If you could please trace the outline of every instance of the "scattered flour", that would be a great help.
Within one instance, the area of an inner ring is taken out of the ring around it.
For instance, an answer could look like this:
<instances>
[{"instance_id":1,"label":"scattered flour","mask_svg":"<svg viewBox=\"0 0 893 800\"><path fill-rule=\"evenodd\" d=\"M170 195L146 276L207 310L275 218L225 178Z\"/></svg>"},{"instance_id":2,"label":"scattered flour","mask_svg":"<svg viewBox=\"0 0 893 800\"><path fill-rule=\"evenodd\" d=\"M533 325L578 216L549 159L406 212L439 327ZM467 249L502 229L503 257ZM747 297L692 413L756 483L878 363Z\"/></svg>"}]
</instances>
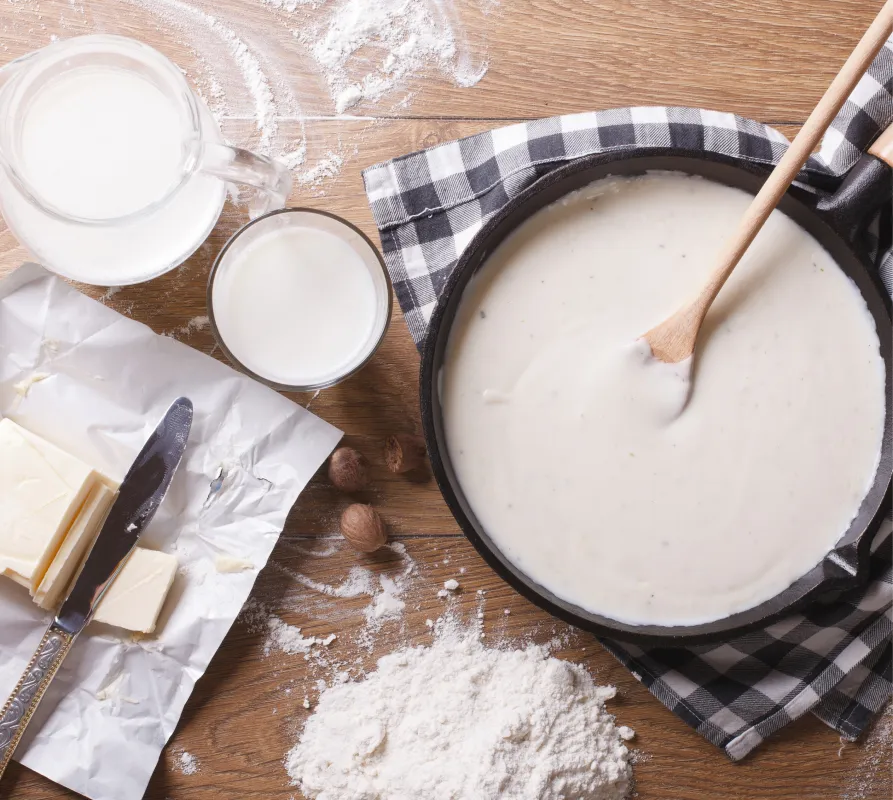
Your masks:
<instances>
[{"instance_id":1,"label":"scattered flour","mask_svg":"<svg viewBox=\"0 0 893 800\"><path fill-rule=\"evenodd\" d=\"M170 25L188 36L190 45L196 42L205 40L209 34L223 41L238 69L243 82L253 100L255 125L260 140L253 146L261 153L270 154L278 127L276 103L270 81L257 56L238 35L214 16L193 5L177 0L137 0L148 10L161 18ZM219 114L227 114L221 80L212 72L207 80L204 93L224 108L217 109ZM210 69L206 61L205 68Z\"/></svg>"},{"instance_id":2,"label":"scattered flour","mask_svg":"<svg viewBox=\"0 0 893 800\"><path fill-rule=\"evenodd\" d=\"M197 331L201 331L207 329L210 325L210 318L205 315L200 315L192 318L184 325L172 331L167 331L162 334L173 338L181 336L188 336Z\"/></svg>"},{"instance_id":3,"label":"scattered flour","mask_svg":"<svg viewBox=\"0 0 893 800\"><path fill-rule=\"evenodd\" d=\"M435 72L444 75L458 87L474 86L489 68L486 54L475 56L453 0L260 0L260 4L281 19L292 38L305 48L303 62L318 69L330 92L335 110L339 115L359 104L377 101L402 89L396 108L406 108L417 92L404 89L409 82ZM320 142L323 156L308 159L304 120L298 94L311 76L294 74L293 64L286 70L276 61L277 43L272 36L261 41L256 30L251 35L226 18L226 10L203 0L129 0L161 20L167 29L179 33L179 44L193 53L198 71L190 71L189 77L219 123L245 117L247 100L256 134L252 141L234 143L281 160L294 174L296 185L321 195L320 186L342 172L346 154L329 142ZM281 142L279 120L299 123L300 135L298 141ZM472 5L485 15L499 3L494 0L478 0ZM251 204L237 193L231 195L237 203Z\"/></svg>"},{"instance_id":4,"label":"scattered flour","mask_svg":"<svg viewBox=\"0 0 893 800\"><path fill-rule=\"evenodd\" d=\"M352 567L343 583L336 585L326 584L312 579L300 573L276 565L307 588L331 597L344 598L353 598L365 594L370 596L375 594L375 587L374 576L369 570L359 566Z\"/></svg>"},{"instance_id":5,"label":"scattered flour","mask_svg":"<svg viewBox=\"0 0 893 800\"><path fill-rule=\"evenodd\" d=\"M296 179L299 184L304 186L317 187L326 179L330 179L337 176L340 172L344 162L343 156L333 151L329 151L324 157L317 162L315 166L297 175Z\"/></svg>"},{"instance_id":6,"label":"scattered flour","mask_svg":"<svg viewBox=\"0 0 893 800\"><path fill-rule=\"evenodd\" d=\"M353 566L342 584L335 585L318 582L300 573L288 569L274 562L273 566L291 577L306 587L326 596L338 598L354 598L366 594L372 601L362 610L367 623L359 637L360 642L367 650L372 648L374 635L385 622L402 618L405 607L403 597L408 589L411 578L416 568L415 562L408 554L404 545L398 542L385 546L401 558L402 568L394 575L377 575L368 569L360 566ZM308 555L322 555L308 551Z\"/></svg>"},{"instance_id":7,"label":"scattered flour","mask_svg":"<svg viewBox=\"0 0 893 800\"><path fill-rule=\"evenodd\" d=\"M340 552L343 539L339 534L338 540L319 549L310 548L294 543L289 543L288 547L303 555L315 558L328 558ZM285 542L285 538L281 538L279 542Z\"/></svg>"},{"instance_id":8,"label":"scattered flour","mask_svg":"<svg viewBox=\"0 0 893 800\"><path fill-rule=\"evenodd\" d=\"M455 56L455 45L451 31L437 31L425 5L411 0L386 0L370 3L366 0L348 0L337 9L330 19L324 35L312 44L312 53L325 72L335 101L336 111L340 113L366 99L378 99L398 81L419 67L420 62L431 60L445 65ZM376 42L384 52L380 67L364 75L358 82L352 83L347 68L348 62L357 51Z\"/></svg>"},{"instance_id":9,"label":"scattered flour","mask_svg":"<svg viewBox=\"0 0 893 800\"><path fill-rule=\"evenodd\" d=\"M197 758L192 754L186 751L182 751L176 758L176 766L182 774L187 776L192 775L198 772L200 766Z\"/></svg>"},{"instance_id":10,"label":"scattered flour","mask_svg":"<svg viewBox=\"0 0 893 800\"><path fill-rule=\"evenodd\" d=\"M100 302L105 303L125 287L119 286L114 286L112 287L108 287L104 293L98 297Z\"/></svg>"},{"instance_id":11,"label":"scattered flour","mask_svg":"<svg viewBox=\"0 0 893 800\"><path fill-rule=\"evenodd\" d=\"M464 25L455 0L258 0L258 11L267 11L263 24L247 28L233 10L209 0L126 0L155 17L167 32L175 34L177 46L193 55L188 77L219 123L251 117L256 133L250 140L233 143L277 158L294 171L298 187L317 187L341 171L345 154L332 153L333 142L320 142L321 158L308 158L301 105L316 99L302 94L303 87L317 83L308 71L316 71L328 87L336 113L399 93L392 110L407 108L419 90L406 88L410 82L439 73L459 87L471 87L481 80L488 68L485 27L476 22L499 6L498 0L472 0L461 8L472 17ZM82 33L87 15L83 4L72 0L59 16L60 31ZM97 32L118 32L122 17L112 4L107 11L96 4L88 19ZM298 70L291 61L287 66L277 59L284 46L282 39L289 39L300 60ZM283 141L279 130L282 119L300 125L299 141ZM38 0L8 0L13 8L40 10ZM49 41L56 41L60 35L48 32ZM475 45L469 44L469 33L474 33ZM104 303L113 295L110 291L101 298Z\"/></svg>"},{"instance_id":12,"label":"scattered flour","mask_svg":"<svg viewBox=\"0 0 893 800\"><path fill-rule=\"evenodd\" d=\"M405 602L399 598L404 590L398 583L382 574L379 578L381 591L373 596L372 602L363 610L367 620L367 624L377 626L382 621L401 617L405 608Z\"/></svg>"},{"instance_id":13,"label":"scattered flour","mask_svg":"<svg viewBox=\"0 0 893 800\"><path fill-rule=\"evenodd\" d=\"M305 163L307 147L305 141L292 143L291 149L277 156L277 160L284 164L288 169L293 171Z\"/></svg>"},{"instance_id":14,"label":"scattered flour","mask_svg":"<svg viewBox=\"0 0 893 800\"><path fill-rule=\"evenodd\" d=\"M299 627L287 624L277 616L271 613L266 620L267 636L264 647L264 655L268 655L275 649L291 655L299 653L309 653L314 646L328 647L337 637L332 633L324 639L303 636Z\"/></svg>"},{"instance_id":15,"label":"scattered flour","mask_svg":"<svg viewBox=\"0 0 893 800\"><path fill-rule=\"evenodd\" d=\"M360 682L340 678L322 692L298 742L284 760L292 781L310 798L345 800L361 797L451 798L457 800L620 800L627 795L632 772L624 740L630 729L616 728L603 703L615 695L614 688L596 686L585 668L549 657L547 650L534 646L519 650L485 648L478 632L448 619L437 621L435 641L430 647L406 648L380 658L377 669Z\"/></svg>"},{"instance_id":16,"label":"scattered flour","mask_svg":"<svg viewBox=\"0 0 893 800\"><path fill-rule=\"evenodd\" d=\"M473 67L459 19L450 0L340 0L326 5L328 15L321 26L302 27L294 32L297 39L308 46L328 82L337 113L342 113L362 102L378 100L412 78L422 75L432 67L448 76L458 86L474 86L487 70L486 61Z\"/></svg>"}]
</instances>

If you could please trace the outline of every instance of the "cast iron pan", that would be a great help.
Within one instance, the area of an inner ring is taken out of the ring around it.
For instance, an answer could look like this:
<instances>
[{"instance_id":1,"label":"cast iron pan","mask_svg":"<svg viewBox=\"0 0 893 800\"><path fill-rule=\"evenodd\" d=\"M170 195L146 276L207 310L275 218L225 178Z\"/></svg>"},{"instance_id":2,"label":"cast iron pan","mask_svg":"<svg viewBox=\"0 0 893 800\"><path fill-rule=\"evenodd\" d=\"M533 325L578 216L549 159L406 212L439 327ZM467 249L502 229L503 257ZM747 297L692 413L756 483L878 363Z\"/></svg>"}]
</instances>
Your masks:
<instances>
[{"instance_id":1,"label":"cast iron pan","mask_svg":"<svg viewBox=\"0 0 893 800\"><path fill-rule=\"evenodd\" d=\"M866 254L855 244L862 225L879 206L893 196L893 169L871 155L864 155L834 195L814 194L794 186L778 207L820 242L860 290L876 323L886 370L887 407L880 464L874 482L851 525L833 550L817 565L782 593L751 609L710 623L673 627L653 625L633 626L587 611L558 597L529 578L501 553L477 519L465 497L453 469L444 436L437 380L454 317L465 285L499 244L530 216L568 193L607 176L633 176L654 170L675 171L696 175L755 194L768 174L768 168L711 153L670 148L643 148L581 158L546 175L510 202L486 224L467 247L446 284L433 313L422 358L420 382L421 413L432 469L446 502L469 540L498 574L525 597L556 616L580 628L615 639L667 646L715 641L761 627L812 602L834 596L867 581L871 541L882 520L893 471L893 442L890 399L893 386L890 302Z\"/></svg>"}]
</instances>

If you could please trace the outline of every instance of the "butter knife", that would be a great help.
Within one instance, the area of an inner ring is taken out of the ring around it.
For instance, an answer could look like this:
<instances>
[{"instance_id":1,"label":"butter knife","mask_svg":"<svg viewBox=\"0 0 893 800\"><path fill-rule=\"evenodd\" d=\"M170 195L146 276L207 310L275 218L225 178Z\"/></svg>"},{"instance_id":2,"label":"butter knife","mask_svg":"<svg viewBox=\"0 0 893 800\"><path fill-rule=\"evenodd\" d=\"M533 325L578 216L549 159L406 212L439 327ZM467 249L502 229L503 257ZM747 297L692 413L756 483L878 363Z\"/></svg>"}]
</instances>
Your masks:
<instances>
[{"instance_id":1,"label":"butter knife","mask_svg":"<svg viewBox=\"0 0 893 800\"><path fill-rule=\"evenodd\" d=\"M188 398L179 398L172 405L143 447L120 486L118 495L70 592L44 636L15 688L0 712L0 778L4 772L46 690L77 637L88 623L104 593L120 571L163 499L184 452L193 417L193 406Z\"/></svg>"}]
</instances>

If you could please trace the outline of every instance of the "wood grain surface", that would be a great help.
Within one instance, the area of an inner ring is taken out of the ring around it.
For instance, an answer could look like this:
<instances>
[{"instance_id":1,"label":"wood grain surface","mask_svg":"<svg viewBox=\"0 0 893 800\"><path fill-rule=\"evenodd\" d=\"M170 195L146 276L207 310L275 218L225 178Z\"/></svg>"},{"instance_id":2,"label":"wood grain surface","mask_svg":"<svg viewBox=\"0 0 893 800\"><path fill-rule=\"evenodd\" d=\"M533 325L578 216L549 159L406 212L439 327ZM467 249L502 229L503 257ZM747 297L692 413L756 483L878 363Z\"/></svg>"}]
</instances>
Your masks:
<instances>
[{"instance_id":1,"label":"wood grain surface","mask_svg":"<svg viewBox=\"0 0 893 800\"><path fill-rule=\"evenodd\" d=\"M877 730L862 743L842 745L836 734L810 715L789 726L742 763L734 764L669 712L589 636L551 619L502 583L461 536L429 475L393 476L384 469L381 448L388 433L418 432L418 356L397 308L383 346L365 370L340 386L295 399L345 431L346 439L373 462L374 488L360 497L377 505L406 554L357 555L336 535L338 513L350 500L317 476L298 501L268 567L260 574L252 596L284 621L301 627L305 635L338 637L322 654L308 659L265 647L266 633L250 614L236 623L193 695L147 791L148 800L208 800L219 797L290 798L296 793L281 762L300 730L318 693L315 682L343 669L354 675L397 646L430 642L427 623L448 609L472 622L482 610L485 635L492 641L553 641L555 655L586 664L600 682L616 684L620 692L609 707L636 732L636 790L641 800L880 800L892 794L889 745ZM307 167L334 150L344 159L339 174L316 185L297 185L291 204L318 207L346 216L378 241L363 193L360 169L387 158L520 119L631 104L683 104L737 112L778 126L792 137L881 5L880 0L506 0L455 0L471 51L490 62L486 77L474 88L459 88L437 73L412 81L394 96L356 108L357 118L337 118L326 86L305 49L295 43L295 17L262 0L191 0L191 5L210 13L276 69L298 98L298 107L278 119L278 143L307 139ZM202 46L176 27L172 0L8 0L0 3L0 61L4 62L61 37L97 31L133 35L161 49L198 81L205 70ZM103 298L110 306L220 359L208 329L187 330L189 320L205 313L205 284L210 263L227 237L246 219L244 211L229 205L210 239L185 265L164 277ZM373 637L364 626L368 597L335 599L319 589L342 582L356 564L393 577L405 569L410 558L415 565L402 620L385 623ZM251 98L233 71L224 130L231 140L249 147L257 140ZM75 796L14 763L0 786L0 796L36 800ZM0 276L17 266L28 254L0 226ZM436 592L447 578L457 578L462 585L457 595L441 599ZM184 750L197 758L197 772L185 775L180 759ZM94 297L104 296L103 289L85 288ZM397 103L410 92L412 103Z\"/></svg>"}]
</instances>

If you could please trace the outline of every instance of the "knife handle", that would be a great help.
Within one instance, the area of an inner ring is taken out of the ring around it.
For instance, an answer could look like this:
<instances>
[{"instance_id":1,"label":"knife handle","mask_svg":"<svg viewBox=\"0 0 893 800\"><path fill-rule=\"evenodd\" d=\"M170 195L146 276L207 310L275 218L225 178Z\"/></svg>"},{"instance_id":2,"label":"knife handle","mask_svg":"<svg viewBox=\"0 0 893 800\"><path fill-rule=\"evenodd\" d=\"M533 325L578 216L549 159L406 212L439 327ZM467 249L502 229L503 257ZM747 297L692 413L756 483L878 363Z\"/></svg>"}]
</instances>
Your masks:
<instances>
[{"instance_id":1,"label":"knife handle","mask_svg":"<svg viewBox=\"0 0 893 800\"><path fill-rule=\"evenodd\" d=\"M45 692L72 645L75 637L61 629L54 622L47 630L18 683L0 712L0 776L1 778L30 720Z\"/></svg>"}]
</instances>

